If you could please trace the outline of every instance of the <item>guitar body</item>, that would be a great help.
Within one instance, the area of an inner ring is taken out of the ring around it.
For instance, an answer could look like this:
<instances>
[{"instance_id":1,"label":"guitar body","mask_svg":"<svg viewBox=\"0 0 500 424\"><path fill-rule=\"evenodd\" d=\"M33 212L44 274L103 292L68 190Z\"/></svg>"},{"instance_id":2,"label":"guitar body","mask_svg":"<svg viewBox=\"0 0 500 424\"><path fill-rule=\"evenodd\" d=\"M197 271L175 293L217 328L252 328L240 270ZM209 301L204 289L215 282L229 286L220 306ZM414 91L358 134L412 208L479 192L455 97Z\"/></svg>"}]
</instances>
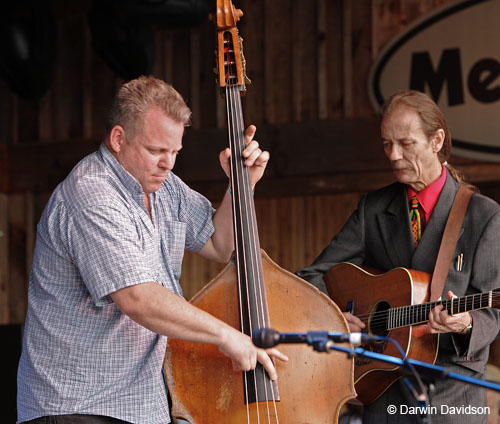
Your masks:
<instances>
[{"instance_id":1,"label":"guitar body","mask_svg":"<svg viewBox=\"0 0 500 424\"><path fill-rule=\"evenodd\" d=\"M348 263L340 263L325 274L324 279L329 295L342 311L350 311L361 318L366 325L365 332L395 339L409 358L434 364L437 355L438 335L427 333L425 325L409 326L387 330L386 322L383 311L393 308L423 303L429 300L430 275L428 273L400 268L396 268L386 273ZM365 404L373 402L393 384L402 374L399 366L369 359L356 357L354 377L358 399ZM400 353L392 343L381 342L363 346L364 349L396 357L401 357Z\"/></svg>"}]
</instances>

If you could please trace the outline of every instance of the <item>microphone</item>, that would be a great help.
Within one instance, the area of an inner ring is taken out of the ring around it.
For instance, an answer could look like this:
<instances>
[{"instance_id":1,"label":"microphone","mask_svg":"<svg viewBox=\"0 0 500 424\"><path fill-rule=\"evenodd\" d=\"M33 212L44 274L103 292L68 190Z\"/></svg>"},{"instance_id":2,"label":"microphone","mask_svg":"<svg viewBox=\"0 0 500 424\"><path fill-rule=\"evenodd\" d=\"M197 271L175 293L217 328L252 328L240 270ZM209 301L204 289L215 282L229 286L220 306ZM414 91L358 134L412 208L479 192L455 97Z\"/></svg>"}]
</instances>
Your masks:
<instances>
[{"instance_id":1,"label":"microphone","mask_svg":"<svg viewBox=\"0 0 500 424\"><path fill-rule=\"evenodd\" d=\"M337 343L350 343L354 345L360 345L364 343L371 343L384 340L384 338L376 335L363 333L346 333L319 331L311 331L304 333L280 333L274 329L266 328L261 328L253 331L252 338L253 343L258 347L263 348L270 348L282 343L305 343L312 344L313 340L320 338L327 339Z\"/></svg>"}]
</instances>

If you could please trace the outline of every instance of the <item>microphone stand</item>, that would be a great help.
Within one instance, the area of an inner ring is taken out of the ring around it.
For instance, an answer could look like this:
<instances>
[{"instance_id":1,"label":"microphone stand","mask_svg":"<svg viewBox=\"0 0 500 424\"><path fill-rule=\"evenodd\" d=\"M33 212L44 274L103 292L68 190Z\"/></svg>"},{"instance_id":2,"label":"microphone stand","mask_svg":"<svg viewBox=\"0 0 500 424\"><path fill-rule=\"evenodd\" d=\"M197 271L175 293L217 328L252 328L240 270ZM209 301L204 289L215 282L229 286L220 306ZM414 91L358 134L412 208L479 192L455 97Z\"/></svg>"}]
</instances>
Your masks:
<instances>
[{"instance_id":1,"label":"microphone stand","mask_svg":"<svg viewBox=\"0 0 500 424\"><path fill-rule=\"evenodd\" d=\"M345 348L335 345L333 341L329 339L325 332L317 331L318 332L310 331L303 340L310 345L318 352L329 352L333 350L341 351L347 353L349 358L357 356L361 356L390 363L394 361L400 362L404 369L408 370L414 377L420 390L420 394L416 391L410 381L404 376L404 381L408 390L414 397L417 403L422 409L424 416L421 421L424 423L431 424L431 417L426 412L430 406L430 400L425 386L411 361L405 354L397 341L388 337L378 337L378 341L386 340L393 343L399 351L404 359L401 360L394 357L369 351L359 347L354 349Z\"/></svg>"},{"instance_id":2,"label":"microphone stand","mask_svg":"<svg viewBox=\"0 0 500 424\"><path fill-rule=\"evenodd\" d=\"M349 358L359 356L400 366L404 369L408 368L407 364L411 364L417 370L433 377L440 378L450 378L459 381L479 386L500 392L500 384L490 381L467 376L448 371L443 367L408 358L402 359L388 355L368 351L360 347L350 348L346 348L335 344L326 338L322 337L319 334L313 337L308 337L304 340L316 350L320 352L329 352L333 350L343 352L347 354ZM381 337L381 340L386 340L396 345L400 351L402 351L397 341L388 337Z\"/></svg>"},{"instance_id":3,"label":"microphone stand","mask_svg":"<svg viewBox=\"0 0 500 424\"><path fill-rule=\"evenodd\" d=\"M333 350L346 353L349 358L358 356L392 364L401 367L406 373L414 376L421 391L420 396L415 390L408 379L404 376L404 381L408 389L414 396L419 405L424 405L422 421L429 424L431 423L431 417L425 411L430 410L430 400L417 369L422 373L435 379L442 378L449 378L466 383L482 387L500 392L500 384L490 381L467 376L448 371L443 367L412 359L406 357L397 341L388 337L380 337L380 341L385 340L394 344L401 354L404 359L399 358L366 350L360 347L348 348L337 345L326 337L324 332L309 332L304 341L313 347L313 349L319 352L329 352Z\"/></svg>"}]
</instances>

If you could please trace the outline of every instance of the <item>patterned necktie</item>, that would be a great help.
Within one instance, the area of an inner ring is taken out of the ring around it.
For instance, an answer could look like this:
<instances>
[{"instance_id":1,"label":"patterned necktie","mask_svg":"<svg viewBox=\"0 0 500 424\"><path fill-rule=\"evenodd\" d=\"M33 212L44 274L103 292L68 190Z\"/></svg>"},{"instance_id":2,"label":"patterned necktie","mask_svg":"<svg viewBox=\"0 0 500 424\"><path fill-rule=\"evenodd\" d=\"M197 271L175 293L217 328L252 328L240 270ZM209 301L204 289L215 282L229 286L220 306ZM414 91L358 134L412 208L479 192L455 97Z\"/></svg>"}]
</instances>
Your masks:
<instances>
[{"instance_id":1,"label":"patterned necktie","mask_svg":"<svg viewBox=\"0 0 500 424\"><path fill-rule=\"evenodd\" d=\"M409 217L412 225L413 236L414 238L415 245L416 247L421 239L422 229L422 224L421 217L419 209L419 204L418 200L416 196L415 196L410 199L410 208L411 208Z\"/></svg>"}]
</instances>

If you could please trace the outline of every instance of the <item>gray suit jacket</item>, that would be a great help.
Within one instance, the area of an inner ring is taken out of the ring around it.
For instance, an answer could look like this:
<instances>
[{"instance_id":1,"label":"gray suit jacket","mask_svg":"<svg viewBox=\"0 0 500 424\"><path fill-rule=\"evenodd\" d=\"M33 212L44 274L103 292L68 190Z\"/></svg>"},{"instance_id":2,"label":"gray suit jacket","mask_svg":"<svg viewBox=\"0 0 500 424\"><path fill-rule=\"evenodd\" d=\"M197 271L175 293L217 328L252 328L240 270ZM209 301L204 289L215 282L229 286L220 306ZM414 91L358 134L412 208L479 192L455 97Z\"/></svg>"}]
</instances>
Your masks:
<instances>
[{"instance_id":1,"label":"gray suit jacket","mask_svg":"<svg viewBox=\"0 0 500 424\"><path fill-rule=\"evenodd\" d=\"M309 281L322 290L327 291L322 277L334 265L343 261L376 268L382 271L387 271L396 267L403 267L426 272L432 274L448 214L459 185L448 172L446 181L432 215L424 230L418 247L414 247L409 217L409 210L405 186L398 182L362 197L356 210L339 233L310 266L298 271L297 275ZM457 296L488 291L500 287L500 205L487 197L474 193L471 197L442 296L446 298L447 291L451 289ZM500 330L500 318L497 310L484 309L472 312L473 328L470 338L453 333L442 334L440 338L439 351L437 363L441 365L458 364L483 374L488 357L490 343L495 339ZM464 258L462 271L456 270L456 258L461 252Z\"/></svg>"}]
</instances>

